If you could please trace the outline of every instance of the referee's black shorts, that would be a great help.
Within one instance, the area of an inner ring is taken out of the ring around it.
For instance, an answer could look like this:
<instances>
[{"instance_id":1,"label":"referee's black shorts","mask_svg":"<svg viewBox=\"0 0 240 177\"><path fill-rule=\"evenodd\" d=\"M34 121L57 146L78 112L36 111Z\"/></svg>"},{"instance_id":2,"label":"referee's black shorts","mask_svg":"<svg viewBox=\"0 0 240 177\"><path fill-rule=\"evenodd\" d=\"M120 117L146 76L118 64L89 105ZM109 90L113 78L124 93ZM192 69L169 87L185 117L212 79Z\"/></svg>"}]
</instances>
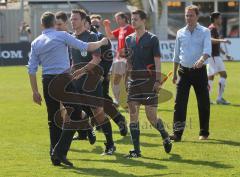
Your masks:
<instances>
[{"instance_id":1,"label":"referee's black shorts","mask_svg":"<svg viewBox=\"0 0 240 177\"><path fill-rule=\"evenodd\" d=\"M148 105L157 106L158 102L158 95L153 89L153 87L155 83L155 79L151 78L147 78L149 79L140 79L142 80L135 79L128 82L128 102L133 101L143 105Z\"/></svg>"},{"instance_id":2,"label":"referee's black shorts","mask_svg":"<svg viewBox=\"0 0 240 177\"><path fill-rule=\"evenodd\" d=\"M102 84L102 80L93 76L92 77L89 73L88 75L84 74L80 79L73 81L73 83L77 91L77 93L82 94L87 96L87 98L86 99L90 98L87 100L83 100L83 104L83 105L92 107L94 108L95 107L103 106L103 97ZM89 103L89 101L90 99L92 100L90 104ZM84 103L88 103L87 105L84 104ZM97 104L97 105L95 104L96 102Z\"/></svg>"}]
</instances>

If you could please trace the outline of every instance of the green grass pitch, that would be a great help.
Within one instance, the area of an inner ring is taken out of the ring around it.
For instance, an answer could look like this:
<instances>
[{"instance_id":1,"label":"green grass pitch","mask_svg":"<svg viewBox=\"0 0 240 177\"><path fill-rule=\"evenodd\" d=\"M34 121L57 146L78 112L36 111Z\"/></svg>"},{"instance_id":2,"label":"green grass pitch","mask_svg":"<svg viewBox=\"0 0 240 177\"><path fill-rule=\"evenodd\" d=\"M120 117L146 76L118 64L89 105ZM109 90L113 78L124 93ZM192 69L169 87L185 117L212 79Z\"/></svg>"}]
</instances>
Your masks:
<instances>
[{"instance_id":1,"label":"green grass pitch","mask_svg":"<svg viewBox=\"0 0 240 177\"><path fill-rule=\"evenodd\" d=\"M55 167L51 165L49 158L49 137L47 121L47 116L45 104L38 106L32 102L32 96L26 67L0 67L0 120L1 124L0 133L0 177L9 177L19 176L24 177L46 176L53 177L65 176L69 177L78 176L89 176L100 177L104 176L117 177L137 177L141 176L156 177L164 176L175 177L214 177L212 176L220 177L240 177L240 81L240 62L226 62L226 66L228 74L227 85L224 97L233 104L228 106L215 105L211 105L210 136L208 141L198 141L199 124L196 99L192 88L188 106L187 121L187 125L182 142L173 144L173 148L170 154L165 153L162 146L162 141L157 131L150 127L145 116L143 106L140 112L141 135L140 139L141 143L141 148L143 157L138 159L126 159L122 156L127 153L132 147L130 140L130 135L124 138L119 135L117 128L113 122L114 139L116 143L117 151L113 156L99 156L104 148L103 144L104 140L102 133L97 132L97 141L95 145L91 145L86 141L73 142L70 150L68 156L75 166L74 168L60 167ZM158 115L164 120L166 128L170 133L172 130L172 123L174 100L173 96L169 101L160 103L158 109ZM164 84L164 88L175 95L175 88L170 79ZM172 63L162 63L163 73L167 74L172 68ZM219 77L216 77L214 83L214 91L210 98L215 101L217 94L217 81ZM42 94L40 73L38 74L38 84ZM129 121L129 114L122 109L120 109L127 118Z\"/></svg>"}]
</instances>

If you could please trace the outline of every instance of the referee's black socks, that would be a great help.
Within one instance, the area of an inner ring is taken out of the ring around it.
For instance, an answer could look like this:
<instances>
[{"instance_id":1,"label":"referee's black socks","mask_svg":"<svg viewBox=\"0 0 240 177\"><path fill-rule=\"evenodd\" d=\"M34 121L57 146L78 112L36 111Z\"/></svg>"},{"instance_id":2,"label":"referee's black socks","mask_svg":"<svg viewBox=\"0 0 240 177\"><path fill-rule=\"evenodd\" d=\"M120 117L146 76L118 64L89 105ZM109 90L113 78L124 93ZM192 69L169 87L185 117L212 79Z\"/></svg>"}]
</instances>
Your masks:
<instances>
[{"instance_id":1,"label":"referee's black socks","mask_svg":"<svg viewBox=\"0 0 240 177\"><path fill-rule=\"evenodd\" d=\"M134 146L134 150L138 153L140 153L140 139L139 141L140 137L140 133L139 122L135 123L130 123L129 128L130 126L131 139Z\"/></svg>"},{"instance_id":2,"label":"referee's black socks","mask_svg":"<svg viewBox=\"0 0 240 177\"><path fill-rule=\"evenodd\" d=\"M105 136L107 143L107 145L111 146L114 145L112 134L112 127L109 119L107 118L105 118L105 120L103 124L101 126L103 132Z\"/></svg>"},{"instance_id":3,"label":"referee's black socks","mask_svg":"<svg viewBox=\"0 0 240 177\"><path fill-rule=\"evenodd\" d=\"M164 125L161 119L158 119L156 124L155 127L160 133L162 137L162 139L165 139L169 137L169 135L167 131L165 130Z\"/></svg>"},{"instance_id":4,"label":"referee's black socks","mask_svg":"<svg viewBox=\"0 0 240 177\"><path fill-rule=\"evenodd\" d=\"M123 123L121 122L125 122L126 121L124 116L120 113L118 113L116 117L113 118L113 121L119 126Z\"/></svg>"}]
</instances>

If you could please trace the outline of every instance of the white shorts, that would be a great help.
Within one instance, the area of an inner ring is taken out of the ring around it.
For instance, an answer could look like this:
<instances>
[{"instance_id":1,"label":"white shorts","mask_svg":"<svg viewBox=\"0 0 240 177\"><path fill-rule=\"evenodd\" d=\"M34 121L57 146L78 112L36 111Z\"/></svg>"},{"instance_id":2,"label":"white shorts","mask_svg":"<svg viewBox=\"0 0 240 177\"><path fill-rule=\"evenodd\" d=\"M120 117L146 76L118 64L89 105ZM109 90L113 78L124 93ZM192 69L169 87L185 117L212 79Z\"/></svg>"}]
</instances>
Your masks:
<instances>
[{"instance_id":1,"label":"white shorts","mask_svg":"<svg viewBox=\"0 0 240 177\"><path fill-rule=\"evenodd\" d=\"M218 72L225 71L225 68L224 63L222 57L218 56L216 57L211 57L208 59L207 70L208 76L212 76L218 73Z\"/></svg>"},{"instance_id":2,"label":"white shorts","mask_svg":"<svg viewBox=\"0 0 240 177\"><path fill-rule=\"evenodd\" d=\"M122 75L126 73L127 65L126 59L122 58L118 59L114 59L112 65L111 69L112 73L113 74L117 74Z\"/></svg>"}]
</instances>

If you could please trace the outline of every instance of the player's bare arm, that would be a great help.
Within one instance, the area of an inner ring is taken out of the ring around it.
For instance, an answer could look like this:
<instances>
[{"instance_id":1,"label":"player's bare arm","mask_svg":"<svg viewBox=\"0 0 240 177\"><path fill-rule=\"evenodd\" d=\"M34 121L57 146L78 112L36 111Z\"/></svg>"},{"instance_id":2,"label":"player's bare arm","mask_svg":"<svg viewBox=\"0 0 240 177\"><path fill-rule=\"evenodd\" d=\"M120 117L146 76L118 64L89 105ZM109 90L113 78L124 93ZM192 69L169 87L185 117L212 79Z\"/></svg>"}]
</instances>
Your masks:
<instances>
[{"instance_id":1,"label":"player's bare arm","mask_svg":"<svg viewBox=\"0 0 240 177\"><path fill-rule=\"evenodd\" d=\"M94 42L90 42L89 41L87 50L90 51L94 51L102 46L109 44L108 43L108 39L104 37L104 38L99 41Z\"/></svg>"},{"instance_id":2,"label":"player's bare arm","mask_svg":"<svg viewBox=\"0 0 240 177\"><path fill-rule=\"evenodd\" d=\"M157 92L159 92L161 85L161 66L160 57L154 57L155 66L156 74L156 80L154 86L154 88L153 89Z\"/></svg>"},{"instance_id":3,"label":"player's bare arm","mask_svg":"<svg viewBox=\"0 0 240 177\"><path fill-rule=\"evenodd\" d=\"M130 62L129 61L128 59L127 62L127 70L125 76L125 81L124 79L125 83L125 88L127 91L128 87L128 79L130 75L131 69L132 71L132 66Z\"/></svg>"},{"instance_id":4,"label":"player's bare arm","mask_svg":"<svg viewBox=\"0 0 240 177\"><path fill-rule=\"evenodd\" d=\"M176 84L177 78L177 72L179 65L179 63L174 62L173 71L173 76L172 80L173 84Z\"/></svg>"},{"instance_id":5,"label":"player's bare arm","mask_svg":"<svg viewBox=\"0 0 240 177\"><path fill-rule=\"evenodd\" d=\"M226 39L223 39L211 38L211 40L213 44L224 43L231 44L231 41Z\"/></svg>"},{"instance_id":6,"label":"player's bare arm","mask_svg":"<svg viewBox=\"0 0 240 177\"><path fill-rule=\"evenodd\" d=\"M92 55L92 59L88 64L81 68L77 70L73 73L73 78L77 80L78 79L84 74L87 73L87 72L92 70L93 68L99 64L101 60L100 55L94 54Z\"/></svg>"},{"instance_id":7,"label":"player's bare arm","mask_svg":"<svg viewBox=\"0 0 240 177\"><path fill-rule=\"evenodd\" d=\"M232 56L228 55L221 47L220 49L220 53L221 53L226 56L227 60L233 60Z\"/></svg>"}]
</instances>

